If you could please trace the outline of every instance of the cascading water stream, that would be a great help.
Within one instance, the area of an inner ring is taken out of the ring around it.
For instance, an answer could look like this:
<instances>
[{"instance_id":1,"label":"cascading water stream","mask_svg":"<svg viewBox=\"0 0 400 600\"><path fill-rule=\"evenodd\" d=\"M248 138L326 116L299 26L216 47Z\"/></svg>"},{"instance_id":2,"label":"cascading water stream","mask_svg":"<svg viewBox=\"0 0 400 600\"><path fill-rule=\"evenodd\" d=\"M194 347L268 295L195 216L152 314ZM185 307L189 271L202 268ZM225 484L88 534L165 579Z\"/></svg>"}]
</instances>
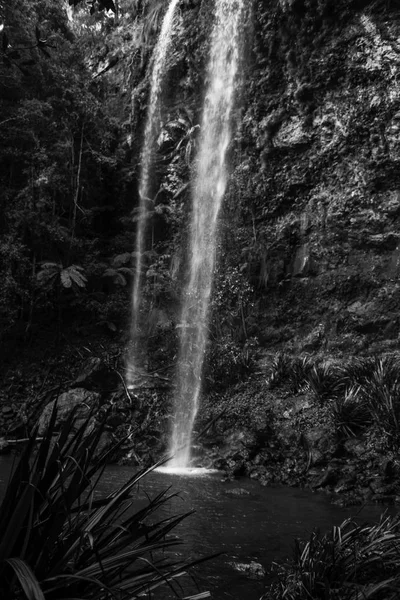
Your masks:
<instances>
[{"instance_id":1,"label":"cascading water stream","mask_svg":"<svg viewBox=\"0 0 400 600\"><path fill-rule=\"evenodd\" d=\"M149 103L144 136L144 142L141 155L141 166L139 188L139 211L137 217L137 226L135 250L135 277L132 292L131 344L127 362L127 373L126 377L128 386L132 384L137 374L137 344L139 313L141 297L141 281L143 262L143 254L145 250L145 238L149 212L153 207L153 201L151 197L151 180L152 154L160 120L159 115L160 99L164 74L166 69L166 63L173 36L176 10L179 0L171 0L163 20L159 37L153 53L152 59L153 63Z\"/></svg>"},{"instance_id":2,"label":"cascading water stream","mask_svg":"<svg viewBox=\"0 0 400 600\"><path fill-rule=\"evenodd\" d=\"M198 407L203 362L207 338L208 313L215 261L217 234L217 220L227 182L226 154L231 137L231 120L235 97L235 87L239 63L240 36L245 0L217 0L215 22L212 34L208 74L208 86L204 105L199 146L197 170L192 192L193 204L191 227L189 276L184 292L180 329L180 350L178 364L177 390L175 398L175 416L170 450L175 455L169 463L169 467L188 467L190 462L190 445L193 426Z\"/></svg>"}]
</instances>

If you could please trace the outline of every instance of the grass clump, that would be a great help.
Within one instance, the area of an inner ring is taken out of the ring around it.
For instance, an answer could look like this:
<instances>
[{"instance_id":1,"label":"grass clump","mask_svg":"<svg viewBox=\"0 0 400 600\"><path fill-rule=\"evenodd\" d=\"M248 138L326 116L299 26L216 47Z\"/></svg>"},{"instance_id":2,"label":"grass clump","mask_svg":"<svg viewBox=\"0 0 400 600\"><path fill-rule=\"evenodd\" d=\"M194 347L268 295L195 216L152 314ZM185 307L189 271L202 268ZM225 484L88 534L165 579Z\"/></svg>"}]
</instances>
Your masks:
<instances>
[{"instance_id":1,"label":"grass clump","mask_svg":"<svg viewBox=\"0 0 400 600\"><path fill-rule=\"evenodd\" d=\"M110 495L97 497L96 489L106 464L111 458L114 450L100 449L104 424L90 432L85 425L73 431L74 411L57 435L55 409L44 437L39 443L34 432L23 451L9 483L0 510L0 599L5 600L61 600L65 599L86 600L124 600L147 596L157 587L167 584L175 589L173 581L191 565L168 552L182 542L170 533L189 513L166 518L157 517L157 510L173 497L164 491L149 501L146 507L135 510L134 488L151 469L140 471Z\"/></svg>"},{"instance_id":2,"label":"grass clump","mask_svg":"<svg viewBox=\"0 0 400 600\"><path fill-rule=\"evenodd\" d=\"M296 540L292 559L285 564L274 565L276 581L272 583L267 593L263 596L263 600L394 600L400 597L400 517L390 517L383 515L377 525L359 525L349 518L339 526L335 526L327 533L322 535L317 531L313 532L307 542L302 543Z\"/></svg>"}]
</instances>

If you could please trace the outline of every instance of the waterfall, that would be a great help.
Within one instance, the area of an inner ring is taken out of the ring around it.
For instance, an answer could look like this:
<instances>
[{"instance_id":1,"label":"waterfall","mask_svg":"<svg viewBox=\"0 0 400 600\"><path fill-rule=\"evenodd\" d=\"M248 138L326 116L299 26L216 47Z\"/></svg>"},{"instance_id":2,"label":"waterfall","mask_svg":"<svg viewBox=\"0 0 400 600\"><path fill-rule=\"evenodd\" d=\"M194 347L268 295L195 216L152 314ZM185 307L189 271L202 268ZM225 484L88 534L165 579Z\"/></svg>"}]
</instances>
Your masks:
<instances>
[{"instance_id":1,"label":"waterfall","mask_svg":"<svg viewBox=\"0 0 400 600\"><path fill-rule=\"evenodd\" d=\"M173 35L176 9L180 0L171 0L163 20L159 37L152 56L153 65L152 69L150 93L144 137L144 142L141 155L141 166L139 186L139 208L137 216L137 225L135 251L134 258L135 276L132 293L131 344L127 362L127 385L131 385L136 375L137 367L136 360L139 312L141 297L141 282L143 263L143 254L145 250L145 236L149 212L153 209L153 200L151 196L151 180L152 154L160 120L159 115L160 99L168 54Z\"/></svg>"},{"instance_id":2,"label":"waterfall","mask_svg":"<svg viewBox=\"0 0 400 600\"><path fill-rule=\"evenodd\" d=\"M207 339L208 313L215 261L218 215L226 188L227 178L226 153L231 139L231 119L235 96L235 86L239 64L240 32L243 15L245 0L217 0L215 19L211 40L207 88L204 105L195 179L192 189L193 206L192 210L190 240L190 260L188 280L184 290L182 311L180 323L180 350L178 358L177 389L175 400L175 416L170 450L175 456L170 462L170 467L188 467L190 462L190 445L193 426L198 407L203 362Z\"/></svg>"}]
</instances>

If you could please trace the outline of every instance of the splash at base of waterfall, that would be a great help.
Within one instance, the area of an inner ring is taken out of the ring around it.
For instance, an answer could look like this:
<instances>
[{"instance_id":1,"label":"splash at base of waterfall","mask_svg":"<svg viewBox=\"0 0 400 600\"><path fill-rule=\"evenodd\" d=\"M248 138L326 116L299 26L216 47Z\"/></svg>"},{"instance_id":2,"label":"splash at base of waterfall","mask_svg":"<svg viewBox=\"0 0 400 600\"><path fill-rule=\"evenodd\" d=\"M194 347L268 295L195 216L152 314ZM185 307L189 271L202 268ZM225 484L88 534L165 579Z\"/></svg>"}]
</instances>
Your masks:
<instances>
[{"instance_id":1,"label":"splash at base of waterfall","mask_svg":"<svg viewBox=\"0 0 400 600\"><path fill-rule=\"evenodd\" d=\"M209 469L201 467L181 467L165 466L154 469L156 472L175 475L190 476L190 477L197 476L204 476L214 474L218 472L216 469Z\"/></svg>"}]
</instances>

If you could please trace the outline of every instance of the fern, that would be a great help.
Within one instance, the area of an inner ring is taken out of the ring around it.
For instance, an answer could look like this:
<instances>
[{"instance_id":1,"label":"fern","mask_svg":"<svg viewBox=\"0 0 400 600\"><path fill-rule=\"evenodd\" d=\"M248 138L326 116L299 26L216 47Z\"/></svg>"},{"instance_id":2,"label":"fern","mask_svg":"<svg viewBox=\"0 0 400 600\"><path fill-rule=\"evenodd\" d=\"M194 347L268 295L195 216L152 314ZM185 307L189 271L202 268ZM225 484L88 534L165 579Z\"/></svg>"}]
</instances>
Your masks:
<instances>
[{"instance_id":1,"label":"fern","mask_svg":"<svg viewBox=\"0 0 400 600\"><path fill-rule=\"evenodd\" d=\"M63 289L78 288L85 288L87 283L87 279L84 273L83 267L74 264L64 268L61 263L51 262L46 262L41 264L41 268L36 277L37 281L41 286L46 288L53 287L58 283Z\"/></svg>"}]
</instances>

